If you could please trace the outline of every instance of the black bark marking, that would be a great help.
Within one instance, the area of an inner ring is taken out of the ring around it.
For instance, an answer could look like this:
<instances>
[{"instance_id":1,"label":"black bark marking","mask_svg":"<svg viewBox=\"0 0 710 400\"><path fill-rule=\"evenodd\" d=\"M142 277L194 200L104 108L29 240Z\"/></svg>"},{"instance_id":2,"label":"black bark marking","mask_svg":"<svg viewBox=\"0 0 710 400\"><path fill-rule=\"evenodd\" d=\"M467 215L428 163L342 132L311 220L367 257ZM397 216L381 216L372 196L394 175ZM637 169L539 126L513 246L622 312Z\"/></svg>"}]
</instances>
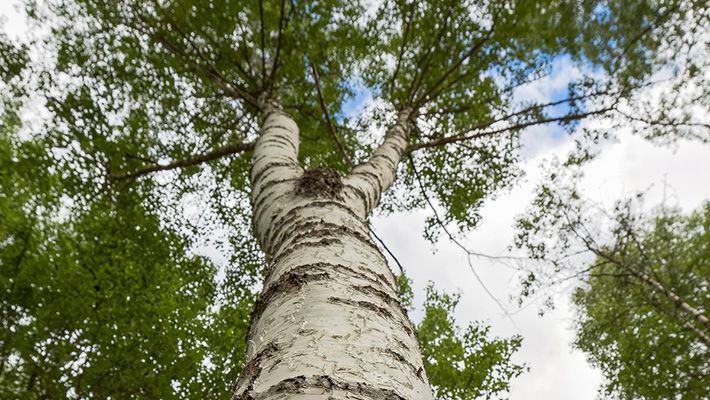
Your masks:
<instances>
[{"instance_id":1,"label":"black bark marking","mask_svg":"<svg viewBox=\"0 0 710 400\"><path fill-rule=\"evenodd\" d=\"M308 282L328 280L332 277L326 272L307 273L313 270L312 266L308 265L304 265L299 267L294 268L283 274L272 284L263 290L258 299L252 312L251 319L251 325L255 324L260 318L267 306L277 297L298 291Z\"/></svg>"},{"instance_id":2,"label":"black bark marking","mask_svg":"<svg viewBox=\"0 0 710 400\"><path fill-rule=\"evenodd\" d=\"M267 211L268 210L277 206L277 200L287 196L293 196L293 192L289 189L281 193L275 190L271 191L267 193L261 192L255 202L253 202L252 209L255 211L252 219L253 223L257 223L261 221ZM278 206L276 212L271 212L271 220L275 219L277 214L282 211L283 206ZM258 232L261 236L268 237L266 232ZM287 179L282 181L272 181L279 183L287 183ZM271 228L271 224L266 230L267 232Z\"/></svg>"},{"instance_id":3,"label":"black bark marking","mask_svg":"<svg viewBox=\"0 0 710 400\"><path fill-rule=\"evenodd\" d=\"M358 235L362 238L368 238L364 234L354 229L347 227L348 223L339 223L327 222L320 216L316 215L298 219L294 218L290 220L295 221L287 228L283 228L275 234L275 237L269 239L271 244L266 250L267 253L271 253L289 238L293 241L295 238L303 236L306 232L310 232L318 228L327 228L336 229L340 227L345 227L354 235Z\"/></svg>"},{"instance_id":4,"label":"black bark marking","mask_svg":"<svg viewBox=\"0 0 710 400\"><path fill-rule=\"evenodd\" d=\"M332 296L328 298L328 302L335 303L346 304L355 307L364 308L368 310L372 311L381 316L392 320L396 320L394 316L390 311L371 302L362 300L354 300L342 298Z\"/></svg>"},{"instance_id":5,"label":"black bark marking","mask_svg":"<svg viewBox=\"0 0 710 400\"><path fill-rule=\"evenodd\" d=\"M347 235L359 241L372 250L376 254L380 256L385 260L379 249L370 239L370 238L345 226L334 224L323 223L324 227L316 228L303 232L297 234L292 237L289 246L294 246L301 242L302 239L319 238L339 238L345 235Z\"/></svg>"},{"instance_id":6,"label":"black bark marking","mask_svg":"<svg viewBox=\"0 0 710 400\"><path fill-rule=\"evenodd\" d=\"M383 158L388 161L389 161L392 166L392 168L397 168L395 167L399 164L387 154L385 153L380 153L382 154L377 154L372 156L372 160L376 159L377 158Z\"/></svg>"},{"instance_id":7,"label":"black bark marking","mask_svg":"<svg viewBox=\"0 0 710 400\"><path fill-rule=\"evenodd\" d=\"M314 247L326 247L330 246L334 244L343 244L340 240L332 238L326 238L316 241L302 242L290 247L273 259L271 263L272 266L275 265L287 256L291 254L295 251L301 248Z\"/></svg>"},{"instance_id":8,"label":"black bark marking","mask_svg":"<svg viewBox=\"0 0 710 400\"><path fill-rule=\"evenodd\" d=\"M406 323L409 323L409 318L406 312L397 299L393 298L386 293L373 287L369 286L350 286L354 289L363 293L377 296L379 298L387 304L395 308L400 311L403 320L398 320L388 311L391 319L400 324L403 329L408 335L413 336L415 331Z\"/></svg>"},{"instance_id":9,"label":"black bark marking","mask_svg":"<svg viewBox=\"0 0 710 400\"><path fill-rule=\"evenodd\" d=\"M389 355L399 362L405 365L410 369L411 369L415 376L417 376L423 383L424 381L420 369L407 360L404 356L398 353L391 349L383 349L379 348L377 349Z\"/></svg>"},{"instance_id":10,"label":"black bark marking","mask_svg":"<svg viewBox=\"0 0 710 400\"><path fill-rule=\"evenodd\" d=\"M369 199L365 193L359 188L353 185L348 183L348 184L343 185L347 188L351 190L355 193L355 195L361 198L364 202L368 202L370 200Z\"/></svg>"},{"instance_id":11,"label":"black bark marking","mask_svg":"<svg viewBox=\"0 0 710 400\"><path fill-rule=\"evenodd\" d=\"M280 229L289 221L294 219L301 210L312 208L313 209L320 208L324 208L328 206L333 206L341 210L345 211L352 216L360 223L365 224L362 220L355 212L345 205L337 201L329 200L314 200L314 201L296 206L290 209L283 215L274 220L267 229L267 232L265 232L264 237L270 240L274 235L278 235L278 230L275 234L273 229Z\"/></svg>"},{"instance_id":12,"label":"black bark marking","mask_svg":"<svg viewBox=\"0 0 710 400\"><path fill-rule=\"evenodd\" d=\"M259 171L253 176L251 180L253 186L258 185L261 180L269 173L273 173L277 168L282 167L288 168L294 170L297 168L295 164L291 162L275 161L270 161L265 164L261 166Z\"/></svg>"},{"instance_id":13,"label":"black bark marking","mask_svg":"<svg viewBox=\"0 0 710 400\"><path fill-rule=\"evenodd\" d=\"M367 268L359 268L359 271L341 264L337 264L322 262L313 263L304 264L294 267L289 271L282 273L285 275L294 270L307 270L310 272L324 272L333 271L344 275L348 275L371 282L374 284L382 285L384 287L391 288L391 286L384 275ZM271 281L274 269L270 269L265 279L267 284Z\"/></svg>"},{"instance_id":14,"label":"black bark marking","mask_svg":"<svg viewBox=\"0 0 710 400\"><path fill-rule=\"evenodd\" d=\"M322 197L338 199L343 186L341 176L334 170L322 167L307 170L301 177L296 189L296 193L310 197Z\"/></svg>"},{"instance_id":15,"label":"black bark marking","mask_svg":"<svg viewBox=\"0 0 710 400\"><path fill-rule=\"evenodd\" d=\"M404 318L408 318L406 311L402 306L399 300L383 291L375 288L371 286L350 286L355 290L368 295L373 295L377 297L384 302L394 308L398 309Z\"/></svg>"},{"instance_id":16,"label":"black bark marking","mask_svg":"<svg viewBox=\"0 0 710 400\"><path fill-rule=\"evenodd\" d=\"M244 365L237 381L236 387L242 387L245 381L248 382L246 391L252 391L254 383L260 374L263 368L261 364L267 358L271 356L279 350L279 347L273 342L268 344L260 351L248 362Z\"/></svg>"},{"instance_id":17,"label":"black bark marking","mask_svg":"<svg viewBox=\"0 0 710 400\"><path fill-rule=\"evenodd\" d=\"M330 391L337 390L355 394L373 400L409 400L390 389L380 388L364 382L350 382L326 375L317 375L307 377L302 375L283 380L262 393L245 392L239 396L235 396L232 400L256 400L270 397L279 394L287 394L304 393L304 390L312 388L325 389Z\"/></svg>"}]
</instances>

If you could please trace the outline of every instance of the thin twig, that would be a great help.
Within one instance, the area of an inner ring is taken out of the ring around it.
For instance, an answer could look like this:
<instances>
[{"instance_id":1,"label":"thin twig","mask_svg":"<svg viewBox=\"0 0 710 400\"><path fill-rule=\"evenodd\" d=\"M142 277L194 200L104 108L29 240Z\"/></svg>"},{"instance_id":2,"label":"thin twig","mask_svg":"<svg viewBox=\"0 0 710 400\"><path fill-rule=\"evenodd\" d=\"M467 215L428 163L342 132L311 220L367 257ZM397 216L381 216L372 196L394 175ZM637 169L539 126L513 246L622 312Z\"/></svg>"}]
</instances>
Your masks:
<instances>
[{"instance_id":1,"label":"thin twig","mask_svg":"<svg viewBox=\"0 0 710 400\"><path fill-rule=\"evenodd\" d=\"M402 265L397 258L391 251L387 246L383 240L378 236L372 228L370 225L369 228L368 226L370 232L377 240L383 247L386 251L393 259L398 266L400 270L400 271L403 275L405 273L404 269Z\"/></svg>"},{"instance_id":2,"label":"thin twig","mask_svg":"<svg viewBox=\"0 0 710 400\"><path fill-rule=\"evenodd\" d=\"M405 49L408 43L407 41L411 23L412 21L412 17L406 18L409 13L405 17L405 27L401 45L396 65L395 70L390 81L388 85L388 91L392 94L397 77L399 73ZM414 4L412 4L412 11L413 13Z\"/></svg>"},{"instance_id":3,"label":"thin twig","mask_svg":"<svg viewBox=\"0 0 710 400\"><path fill-rule=\"evenodd\" d=\"M409 161L415 177L427 203L433 212L435 219L447 235L450 240L458 247L466 253L469 267L474 276L486 293L498 306L505 315L511 322L516 329L520 330L511 315L503 305L501 301L489 290L475 269L471 260L471 256L485 256L488 258L496 258L493 256L487 256L470 250L453 237L453 236L448 230L443 222L440 218L432 202L429 198L425 191L420 177L417 171L411 156L409 156Z\"/></svg>"},{"instance_id":4,"label":"thin twig","mask_svg":"<svg viewBox=\"0 0 710 400\"><path fill-rule=\"evenodd\" d=\"M315 64L311 61L311 67L315 82L315 85L319 99L320 106L324 114L329 130L336 145L344 161L351 167L354 165L337 133L337 131L332 121L325 102L321 89L319 72Z\"/></svg>"}]
</instances>

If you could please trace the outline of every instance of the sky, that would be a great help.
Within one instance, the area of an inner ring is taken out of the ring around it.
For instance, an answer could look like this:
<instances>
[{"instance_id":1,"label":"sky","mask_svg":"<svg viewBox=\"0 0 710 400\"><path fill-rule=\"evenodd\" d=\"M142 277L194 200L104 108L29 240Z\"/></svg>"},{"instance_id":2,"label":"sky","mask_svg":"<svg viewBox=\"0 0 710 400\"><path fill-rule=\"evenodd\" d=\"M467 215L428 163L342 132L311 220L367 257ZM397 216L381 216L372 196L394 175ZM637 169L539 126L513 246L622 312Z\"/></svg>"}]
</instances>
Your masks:
<instances>
[{"instance_id":1,"label":"sky","mask_svg":"<svg viewBox=\"0 0 710 400\"><path fill-rule=\"evenodd\" d=\"M433 280L438 290L462 293L455 317L462 327L472 321L482 321L490 325L492 334L505 337L517 334L523 337L522 348L513 356L516 361L526 363L530 370L512 381L511 400L591 400L596 398L602 375L586 361L584 354L572 348L574 314L568 301L570 290L559 293L556 298L556 308L539 317L537 304L517 311L509 297L516 295L517 272L501 264L474 258L474 268L490 291L512 312L513 323L485 292L470 270L463 251L445 239L433 246L422 237L427 209L373 220L374 229L400 261L414 282L415 304L422 305L425 285ZM666 204L676 205L687 211L693 210L710 198L710 185L704 184L710 176L710 146L692 142L682 141L670 147L656 146L640 138L621 132L617 140L606 144L600 156L584 167L584 177L580 185L587 198L608 206L615 200L645 191L648 205L658 204L665 199ZM535 184L540 179L540 163L555 157L563 158L573 147L572 138L555 128L537 127L523 134L523 169L527 175L511 190L487 201L481 212L483 222L462 241L467 247L482 253L500 255L513 241L513 221L529 206ZM563 89L568 81L579 73L568 60L559 59L550 78L517 93L522 98L548 98ZM4 20L4 30L16 37L22 36L23 22L11 7L15 0L0 0L0 15ZM354 108L366 105L368 98L360 93ZM414 319L422 316L414 313Z\"/></svg>"}]
</instances>

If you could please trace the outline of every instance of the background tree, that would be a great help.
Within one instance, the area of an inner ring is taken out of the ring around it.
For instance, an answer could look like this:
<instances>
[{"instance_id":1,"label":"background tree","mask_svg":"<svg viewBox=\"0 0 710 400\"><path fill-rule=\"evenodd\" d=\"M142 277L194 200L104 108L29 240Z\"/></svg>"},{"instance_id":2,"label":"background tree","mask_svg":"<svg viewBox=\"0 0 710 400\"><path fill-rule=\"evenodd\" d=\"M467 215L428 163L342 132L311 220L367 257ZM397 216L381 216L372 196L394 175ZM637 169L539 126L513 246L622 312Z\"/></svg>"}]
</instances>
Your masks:
<instances>
[{"instance_id":1,"label":"background tree","mask_svg":"<svg viewBox=\"0 0 710 400\"><path fill-rule=\"evenodd\" d=\"M524 285L525 295L532 295L544 288L580 279L582 283L574 292L573 299L578 315L576 324L577 336L573 345L586 353L590 361L603 372L603 396L622 399L699 399L706 396L710 339L708 279L710 275L710 203L690 215L683 215L679 211L661 208L652 215L640 215L638 201L618 202L613 214L608 214L599 207L584 200L581 194L571 187L554 190L545 186L539 191L533 210L529 216L520 220L519 245L525 246L536 258L547 261L543 267L530 273Z\"/></svg>"},{"instance_id":2,"label":"background tree","mask_svg":"<svg viewBox=\"0 0 710 400\"><path fill-rule=\"evenodd\" d=\"M707 126L696 110L706 108L707 89L702 72L705 48L699 40L708 15L701 2L610 2L552 3L532 1L501 3L447 1L425 2L386 1L369 9L355 2L250 2L220 1L114 2L79 0L27 4L35 29L25 48L3 47L11 55L3 69L8 90L23 91L28 103L37 101L50 116L39 125L24 127L62 179L58 195L72 219L127 197L159 221L153 226L193 250L209 242L222 250L225 261L216 275L218 284L233 278L233 286L248 285L257 264L269 266L248 342L246 371L238 383L239 397L272 393L269 388L301 390L303 385L403 396L424 396L428 390L416 342L402 346L408 357L392 353L387 361L406 365L396 370L417 387L413 390L389 377L364 376L378 367L352 369L361 379L355 384L337 370L338 379L324 379L322 375L297 376L304 368L283 365L277 355L296 348L261 341L262 332L287 331L264 328L277 304L294 300L299 291L346 282L333 278L310 252L311 268L297 270L294 265L276 266L290 246L315 240L333 254L343 235L350 235L349 248L360 247L376 261L363 263L381 269L372 279L380 288L357 285L359 300L341 297L356 286L334 291L337 299L310 303L317 308L339 303L344 311L378 303L376 322L396 320L386 338L412 340L408 319L397 303L393 277L368 235L367 219L378 206L384 211L407 210L435 201L447 211L444 217L432 219L428 233L433 234L435 224L455 223L464 230L475 226L482 200L514 182L521 129L534 125L572 122L593 117L632 123L644 135L669 139L683 135L707 138ZM581 69L566 95L549 102L524 103L515 98L516 89L543 78L558 59L567 58ZM318 222L285 217L269 222L279 206L277 186L291 207L330 207ZM346 106L360 85L373 96L377 105L353 119ZM659 79L667 82L658 89L678 94L658 103L636 103ZM383 194L392 183L407 192L402 202ZM336 231L328 218L347 218L357 218ZM284 384L256 381L284 376ZM303 322L284 325L284 329L305 329ZM354 276L345 264L336 274ZM26 48L27 63L15 63ZM356 331L364 327L351 321L345 324ZM325 358L312 368L333 364ZM590 131L586 137L598 140L598 132ZM344 334L333 346L345 346ZM361 356L362 363L379 359ZM246 234L254 221L254 235Z\"/></svg>"}]
</instances>

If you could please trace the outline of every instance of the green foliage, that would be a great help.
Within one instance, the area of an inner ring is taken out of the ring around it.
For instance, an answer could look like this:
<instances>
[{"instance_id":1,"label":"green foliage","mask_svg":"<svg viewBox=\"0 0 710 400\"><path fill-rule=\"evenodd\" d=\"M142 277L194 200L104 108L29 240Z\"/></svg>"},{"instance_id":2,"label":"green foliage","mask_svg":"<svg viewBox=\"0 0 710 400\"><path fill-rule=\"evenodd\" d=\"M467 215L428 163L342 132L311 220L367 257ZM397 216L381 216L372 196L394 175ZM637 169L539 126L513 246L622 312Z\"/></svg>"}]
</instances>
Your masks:
<instances>
[{"instance_id":1,"label":"green foliage","mask_svg":"<svg viewBox=\"0 0 710 400\"><path fill-rule=\"evenodd\" d=\"M490 327L479 323L472 323L463 329L454 323L453 313L459 301L459 296L436 292L431 283L426 289L426 298L423 308L425 313L422 321L416 325L417 335L423 355L425 369L437 399L448 400L470 400L480 398L500 398L509 390L510 381L524 372L524 366L511 361L512 354L520 348L522 337L516 336L509 339L491 338L489 334Z\"/></svg>"},{"instance_id":2,"label":"green foliage","mask_svg":"<svg viewBox=\"0 0 710 400\"><path fill-rule=\"evenodd\" d=\"M576 291L573 298L579 313L575 346L587 353L589 360L604 373L604 392L606 396L622 399L701 399L707 396L710 361L709 343L703 342L693 328L707 335L709 330L686 314L668 297L639 281L617 264L611 264L588 276L584 286ZM637 265L687 302L707 315L710 308L710 297L708 293L708 278L710 274L710 202L702 209L688 216L673 212L664 212L647 225L646 230L636 233L639 237L638 246L631 242L614 248L613 255L619 262Z\"/></svg>"},{"instance_id":3,"label":"green foliage","mask_svg":"<svg viewBox=\"0 0 710 400\"><path fill-rule=\"evenodd\" d=\"M699 321L694 312L707 316L710 309L708 282L710 275L710 203L688 216L664 207L649 215L640 212L643 196L617 203L611 212L586 199L575 185L579 175L570 175L552 163L549 180L539 186L532 208L518 222L518 245L525 248L539 264L532 265L522 284L521 301L528 297L534 298L563 283L581 279L581 286L574 291L573 300L577 308L577 336L574 345L586 353L590 362L602 371L604 380L601 392L603 397L628 400L643 399L701 399L706 397L710 364L708 325Z\"/></svg>"},{"instance_id":4,"label":"green foliage","mask_svg":"<svg viewBox=\"0 0 710 400\"><path fill-rule=\"evenodd\" d=\"M415 327L419 344L422 351L426 373L435 392L435 398L442 400L463 400L500 398L508 391L510 381L522 373L526 367L515 363L511 359L512 354L520 348L522 337L516 336L509 339L491 338L489 334L490 327L479 323L471 323L464 329L456 325L453 315L460 296L437 292L431 282L426 290L426 298L423 305L424 317ZM413 311L412 301L414 294L411 287L412 281L403 273L397 277L401 302L406 309Z\"/></svg>"},{"instance_id":5,"label":"green foliage","mask_svg":"<svg viewBox=\"0 0 710 400\"><path fill-rule=\"evenodd\" d=\"M391 0L371 5L339 0L290 2L286 1L186 0L146 1L53 0L45 2L27 1L31 22L50 28L52 33L31 39L28 47L50 61L27 63L22 50L1 47L4 57L0 71L25 70L24 87L45 100L52 119L39 134L46 136L48 146L62 148L67 153L55 160L78 192L95 191L108 177L206 152L222 146L255 139L259 125L258 99L265 94L278 100L295 119L301 130L300 158L305 167L326 166L344 171L349 167L337 149L325 115L329 114L350 158L357 162L366 159L399 108L416 108L412 146L462 135L466 140L423 147L411 154L423 187L416 185L412 166L400 169L401 183L410 190L403 202L389 195L384 211L405 210L425 206L424 195L445 208L442 223L455 223L462 231L476 227L482 202L509 186L522 174L517 167L520 133L527 126L558 122L573 130L575 121L598 114L625 121L646 136L664 139L686 136L707 138L706 125L693 122L691 108L707 107L708 88L701 75L703 54L699 39L708 16L702 2L596 1L570 2L528 1L501 2ZM236 196L246 196L249 153L244 153L179 170L169 184L174 193L194 193L204 187L198 178L204 171ZM575 68L567 93L554 94L555 98L519 100L517 91L548 78L561 60ZM658 108L645 102L643 87L658 73L669 75L674 83ZM370 95L378 106L360 117L352 115L355 100ZM221 196L210 202L211 210L224 210ZM436 237L433 219L427 226L428 238ZM314 67L318 69L320 93L316 90ZM154 207L166 206L156 195Z\"/></svg>"},{"instance_id":6,"label":"green foliage","mask_svg":"<svg viewBox=\"0 0 710 400\"><path fill-rule=\"evenodd\" d=\"M399 295L399 299L401 304L405 310L412 311L413 307L413 303L414 293L412 287L411 288L412 283L411 279L408 278L406 274L402 273L396 276Z\"/></svg>"},{"instance_id":7,"label":"green foliage","mask_svg":"<svg viewBox=\"0 0 710 400\"><path fill-rule=\"evenodd\" d=\"M144 207L136 191L103 192L86 207L75 207L65 194L61 174L53 169L41 143L17 140L4 131L0 137L0 291L0 397L25 399L46 398L174 398L221 397L228 393L243 363L246 333L253 296L241 279L221 284L215 280L216 267L203 258L189 254L185 241L161 224L157 215Z\"/></svg>"}]
</instances>

